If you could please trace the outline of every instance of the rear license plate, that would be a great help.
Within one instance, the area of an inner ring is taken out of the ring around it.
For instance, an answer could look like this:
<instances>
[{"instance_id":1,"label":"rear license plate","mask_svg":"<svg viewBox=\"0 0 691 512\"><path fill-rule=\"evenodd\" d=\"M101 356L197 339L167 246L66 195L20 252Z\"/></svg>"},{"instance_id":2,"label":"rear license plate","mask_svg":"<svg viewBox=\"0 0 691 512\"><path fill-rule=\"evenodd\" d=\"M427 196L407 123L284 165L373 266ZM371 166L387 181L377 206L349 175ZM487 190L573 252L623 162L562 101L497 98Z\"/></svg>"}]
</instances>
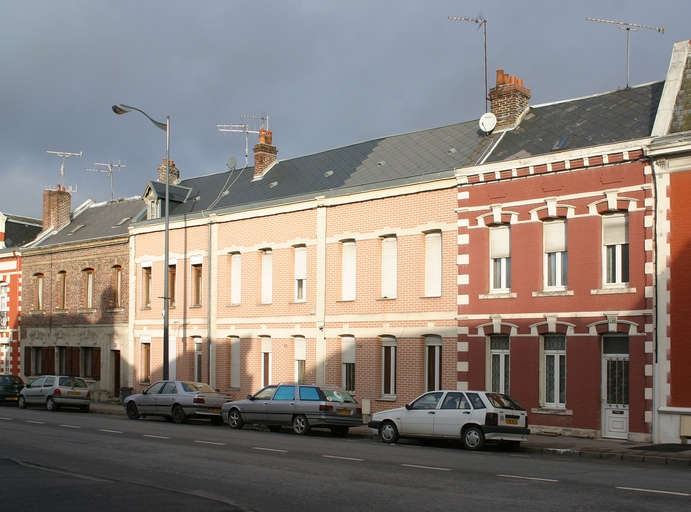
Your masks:
<instances>
[{"instance_id":1,"label":"rear license plate","mask_svg":"<svg viewBox=\"0 0 691 512\"><path fill-rule=\"evenodd\" d=\"M7 397L7 400L10 401L17 401L17 397Z\"/></svg>"},{"instance_id":2,"label":"rear license plate","mask_svg":"<svg viewBox=\"0 0 691 512\"><path fill-rule=\"evenodd\" d=\"M81 396L81 392L75 391L70 391L68 394L71 396Z\"/></svg>"},{"instance_id":3,"label":"rear license plate","mask_svg":"<svg viewBox=\"0 0 691 512\"><path fill-rule=\"evenodd\" d=\"M211 408L210 407L209 412L214 413L220 413L221 411L221 409L219 408Z\"/></svg>"},{"instance_id":4,"label":"rear license plate","mask_svg":"<svg viewBox=\"0 0 691 512\"><path fill-rule=\"evenodd\" d=\"M343 415L352 415L352 411L348 409L339 409L338 412L338 414Z\"/></svg>"},{"instance_id":5,"label":"rear license plate","mask_svg":"<svg viewBox=\"0 0 691 512\"><path fill-rule=\"evenodd\" d=\"M516 419L509 419L508 417L505 421L506 424L511 425L518 425L518 420Z\"/></svg>"}]
</instances>

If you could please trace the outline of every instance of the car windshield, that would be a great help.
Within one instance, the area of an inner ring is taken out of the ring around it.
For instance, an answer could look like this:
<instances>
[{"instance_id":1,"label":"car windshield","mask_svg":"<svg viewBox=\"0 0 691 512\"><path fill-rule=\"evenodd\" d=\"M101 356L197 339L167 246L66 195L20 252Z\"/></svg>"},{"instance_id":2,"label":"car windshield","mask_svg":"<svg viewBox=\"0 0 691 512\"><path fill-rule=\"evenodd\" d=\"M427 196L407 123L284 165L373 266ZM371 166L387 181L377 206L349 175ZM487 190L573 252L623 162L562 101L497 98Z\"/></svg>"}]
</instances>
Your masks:
<instances>
[{"instance_id":1,"label":"car windshield","mask_svg":"<svg viewBox=\"0 0 691 512\"><path fill-rule=\"evenodd\" d=\"M214 393L216 392L213 388L208 385L204 383L196 382L181 382L183 389L187 392L195 392Z\"/></svg>"},{"instance_id":2,"label":"car windshield","mask_svg":"<svg viewBox=\"0 0 691 512\"><path fill-rule=\"evenodd\" d=\"M489 401L494 407L498 408L516 410L524 410L524 408L518 404L511 396L495 393L487 393L486 396Z\"/></svg>"},{"instance_id":3,"label":"car windshield","mask_svg":"<svg viewBox=\"0 0 691 512\"><path fill-rule=\"evenodd\" d=\"M333 401L341 403L358 403L350 394L343 390L322 389L326 397L327 401Z\"/></svg>"}]
</instances>

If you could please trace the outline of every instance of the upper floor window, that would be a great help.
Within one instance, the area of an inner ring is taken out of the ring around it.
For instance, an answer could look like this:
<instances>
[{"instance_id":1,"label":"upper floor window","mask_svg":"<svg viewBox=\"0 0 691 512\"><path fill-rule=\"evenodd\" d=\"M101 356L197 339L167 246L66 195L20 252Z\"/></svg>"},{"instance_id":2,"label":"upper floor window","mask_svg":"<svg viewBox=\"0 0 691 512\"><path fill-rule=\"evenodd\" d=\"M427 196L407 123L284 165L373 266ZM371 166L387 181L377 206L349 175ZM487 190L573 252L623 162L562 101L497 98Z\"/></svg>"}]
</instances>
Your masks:
<instances>
[{"instance_id":1,"label":"upper floor window","mask_svg":"<svg viewBox=\"0 0 691 512\"><path fill-rule=\"evenodd\" d=\"M197 257L192 257L191 262L192 306L202 306L203 283L202 274L203 274L202 261L202 256Z\"/></svg>"},{"instance_id":2,"label":"upper floor window","mask_svg":"<svg viewBox=\"0 0 691 512\"><path fill-rule=\"evenodd\" d=\"M619 285L628 284L629 280L629 230L628 213L606 215L602 217L603 263L603 280L606 285Z\"/></svg>"},{"instance_id":3,"label":"upper floor window","mask_svg":"<svg viewBox=\"0 0 691 512\"><path fill-rule=\"evenodd\" d=\"M261 252L261 304L270 304L272 301L272 253L271 249L263 249Z\"/></svg>"},{"instance_id":4,"label":"upper floor window","mask_svg":"<svg viewBox=\"0 0 691 512\"><path fill-rule=\"evenodd\" d=\"M34 311L44 311L44 298L43 294L44 290L44 275L41 273L34 274L35 292Z\"/></svg>"},{"instance_id":5,"label":"upper floor window","mask_svg":"<svg viewBox=\"0 0 691 512\"><path fill-rule=\"evenodd\" d=\"M425 249L425 291L424 295L427 297L437 297L442 295L442 241L441 232L430 232L425 235L426 248Z\"/></svg>"},{"instance_id":6,"label":"upper floor window","mask_svg":"<svg viewBox=\"0 0 691 512\"><path fill-rule=\"evenodd\" d=\"M142 303L142 308L151 308L152 292L152 273L151 262L146 263L142 263L142 297L141 295Z\"/></svg>"},{"instance_id":7,"label":"upper floor window","mask_svg":"<svg viewBox=\"0 0 691 512\"><path fill-rule=\"evenodd\" d=\"M67 309L67 282L66 271L59 271L58 274L58 284L59 288L58 303L58 309L63 310Z\"/></svg>"},{"instance_id":8,"label":"upper floor window","mask_svg":"<svg viewBox=\"0 0 691 512\"><path fill-rule=\"evenodd\" d=\"M84 279L84 305L85 309L94 309L94 269L86 269L83 271Z\"/></svg>"},{"instance_id":9,"label":"upper floor window","mask_svg":"<svg viewBox=\"0 0 691 512\"><path fill-rule=\"evenodd\" d=\"M567 231L567 225L565 220L551 220L543 223L544 251L544 258L543 262L544 274L544 288L566 289L568 282Z\"/></svg>"},{"instance_id":10,"label":"upper floor window","mask_svg":"<svg viewBox=\"0 0 691 512\"><path fill-rule=\"evenodd\" d=\"M168 303L169 307L175 307L176 297L176 263L169 262L168 269Z\"/></svg>"},{"instance_id":11,"label":"upper floor window","mask_svg":"<svg viewBox=\"0 0 691 512\"><path fill-rule=\"evenodd\" d=\"M510 229L508 225L501 225L490 228L490 251L491 267L490 286L491 290L496 292L509 291L511 286L511 268L510 245Z\"/></svg>"},{"instance_id":12,"label":"upper floor window","mask_svg":"<svg viewBox=\"0 0 691 512\"><path fill-rule=\"evenodd\" d=\"M241 304L241 290L242 268L242 263L241 254L238 252L232 254L230 259L231 267L231 305L237 305Z\"/></svg>"},{"instance_id":13,"label":"upper floor window","mask_svg":"<svg viewBox=\"0 0 691 512\"><path fill-rule=\"evenodd\" d=\"M382 298L387 298L391 299L397 297L397 240L396 236L386 236L381 239L382 246L382 260L381 265L382 287Z\"/></svg>"},{"instance_id":14,"label":"upper floor window","mask_svg":"<svg viewBox=\"0 0 691 512\"><path fill-rule=\"evenodd\" d=\"M356 245L354 240L346 240L341 243L341 281L342 285L341 290L341 300L348 301L356 300Z\"/></svg>"},{"instance_id":15,"label":"upper floor window","mask_svg":"<svg viewBox=\"0 0 691 512\"><path fill-rule=\"evenodd\" d=\"M112 276L113 281L112 284L112 307L117 308L122 307L122 266L117 265L112 268L113 275Z\"/></svg>"},{"instance_id":16,"label":"upper floor window","mask_svg":"<svg viewBox=\"0 0 691 512\"><path fill-rule=\"evenodd\" d=\"M307 252L305 246L296 246L294 249L294 267L295 289L295 302L306 302L306 268L307 264L306 259Z\"/></svg>"},{"instance_id":17,"label":"upper floor window","mask_svg":"<svg viewBox=\"0 0 691 512\"><path fill-rule=\"evenodd\" d=\"M161 217L161 202L156 199L152 198L148 201L147 216L148 219L156 219Z\"/></svg>"}]
</instances>

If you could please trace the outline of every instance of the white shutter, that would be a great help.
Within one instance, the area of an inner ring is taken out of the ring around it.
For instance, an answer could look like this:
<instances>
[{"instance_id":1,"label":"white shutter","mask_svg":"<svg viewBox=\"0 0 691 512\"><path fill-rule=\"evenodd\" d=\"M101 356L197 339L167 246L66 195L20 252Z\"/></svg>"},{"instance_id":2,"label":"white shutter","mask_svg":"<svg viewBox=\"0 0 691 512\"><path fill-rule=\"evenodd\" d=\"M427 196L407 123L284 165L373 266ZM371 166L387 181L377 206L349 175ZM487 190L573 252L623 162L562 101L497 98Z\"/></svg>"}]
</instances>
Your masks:
<instances>
[{"instance_id":1,"label":"white shutter","mask_svg":"<svg viewBox=\"0 0 691 512\"><path fill-rule=\"evenodd\" d=\"M425 280L425 296L441 296L442 272L442 256L441 233L437 232L435 233L427 233L426 238Z\"/></svg>"},{"instance_id":2,"label":"white shutter","mask_svg":"<svg viewBox=\"0 0 691 512\"><path fill-rule=\"evenodd\" d=\"M297 280L306 279L306 247L304 246L294 247L294 265L295 279Z\"/></svg>"},{"instance_id":3,"label":"white shutter","mask_svg":"<svg viewBox=\"0 0 691 512\"><path fill-rule=\"evenodd\" d=\"M267 336L262 336L261 339L261 352L264 353L271 353L272 351L272 338Z\"/></svg>"},{"instance_id":4,"label":"white shutter","mask_svg":"<svg viewBox=\"0 0 691 512\"><path fill-rule=\"evenodd\" d=\"M563 252L567 250L567 239L566 222L561 220L554 221L543 222L544 248L545 253Z\"/></svg>"},{"instance_id":5,"label":"white shutter","mask_svg":"<svg viewBox=\"0 0 691 512\"><path fill-rule=\"evenodd\" d=\"M616 214L614 215L602 216L603 236L603 245L615 245L628 243L628 215Z\"/></svg>"},{"instance_id":6,"label":"white shutter","mask_svg":"<svg viewBox=\"0 0 691 512\"><path fill-rule=\"evenodd\" d=\"M343 336L342 339L342 363L355 363L355 338L351 336Z\"/></svg>"},{"instance_id":7,"label":"white shutter","mask_svg":"<svg viewBox=\"0 0 691 512\"><path fill-rule=\"evenodd\" d=\"M356 296L356 246L354 241L342 242L342 300L355 300Z\"/></svg>"},{"instance_id":8,"label":"white shutter","mask_svg":"<svg viewBox=\"0 0 691 512\"><path fill-rule=\"evenodd\" d=\"M272 301L272 253L269 249L262 252L262 304L270 304Z\"/></svg>"},{"instance_id":9,"label":"white shutter","mask_svg":"<svg viewBox=\"0 0 691 512\"><path fill-rule=\"evenodd\" d=\"M499 258L506 258L510 257L510 235L509 226L500 226L490 228L490 258L494 259Z\"/></svg>"},{"instance_id":10,"label":"white shutter","mask_svg":"<svg viewBox=\"0 0 691 512\"><path fill-rule=\"evenodd\" d=\"M294 360L306 360L306 341L304 337L298 336L294 338Z\"/></svg>"},{"instance_id":11,"label":"white shutter","mask_svg":"<svg viewBox=\"0 0 691 512\"><path fill-rule=\"evenodd\" d=\"M194 255L190 257L190 264L193 265L199 265L203 264L203 255Z\"/></svg>"},{"instance_id":12,"label":"white shutter","mask_svg":"<svg viewBox=\"0 0 691 512\"><path fill-rule=\"evenodd\" d=\"M231 304L241 304L241 264L242 262L240 253L234 253L231 257Z\"/></svg>"},{"instance_id":13,"label":"white shutter","mask_svg":"<svg viewBox=\"0 0 691 512\"><path fill-rule=\"evenodd\" d=\"M382 298L396 298L397 290L397 237L387 237L382 239Z\"/></svg>"}]
</instances>

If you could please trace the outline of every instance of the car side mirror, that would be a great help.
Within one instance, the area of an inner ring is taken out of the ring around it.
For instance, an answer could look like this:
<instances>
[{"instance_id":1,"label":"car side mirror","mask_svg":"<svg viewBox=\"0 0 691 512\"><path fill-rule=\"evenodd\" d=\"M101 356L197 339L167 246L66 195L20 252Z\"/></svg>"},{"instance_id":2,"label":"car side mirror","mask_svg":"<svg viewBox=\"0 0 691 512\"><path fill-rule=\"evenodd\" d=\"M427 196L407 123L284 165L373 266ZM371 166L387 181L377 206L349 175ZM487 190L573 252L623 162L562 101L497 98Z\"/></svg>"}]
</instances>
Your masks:
<instances>
[{"instance_id":1,"label":"car side mirror","mask_svg":"<svg viewBox=\"0 0 691 512\"><path fill-rule=\"evenodd\" d=\"M31 388L31 384L29 383L28 383L24 386L27 388Z\"/></svg>"},{"instance_id":2,"label":"car side mirror","mask_svg":"<svg viewBox=\"0 0 691 512\"><path fill-rule=\"evenodd\" d=\"M253 399L252 395L249 395L248 393L247 398L249 400L253 400Z\"/></svg>"},{"instance_id":3,"label":"car side mirror","mask_svg":"<svg viewBox=\"0 0 691 512\"><path fill-rule=\"evenodd\" d=\"M412 408L413 407L409 404L406 404L405 406L406 410L411 410Z\"/></svg>"},{"instance_id":4,"label":"car side mirror","mask_svg":"<svg viewBox=\"0 0 691 512\"><path fill-rule=\"evenodd\" d=\"M144 395L148 394L147 393L147 392L146 390L142 390L140 393Z\"/></svg>"}]
</instances>

